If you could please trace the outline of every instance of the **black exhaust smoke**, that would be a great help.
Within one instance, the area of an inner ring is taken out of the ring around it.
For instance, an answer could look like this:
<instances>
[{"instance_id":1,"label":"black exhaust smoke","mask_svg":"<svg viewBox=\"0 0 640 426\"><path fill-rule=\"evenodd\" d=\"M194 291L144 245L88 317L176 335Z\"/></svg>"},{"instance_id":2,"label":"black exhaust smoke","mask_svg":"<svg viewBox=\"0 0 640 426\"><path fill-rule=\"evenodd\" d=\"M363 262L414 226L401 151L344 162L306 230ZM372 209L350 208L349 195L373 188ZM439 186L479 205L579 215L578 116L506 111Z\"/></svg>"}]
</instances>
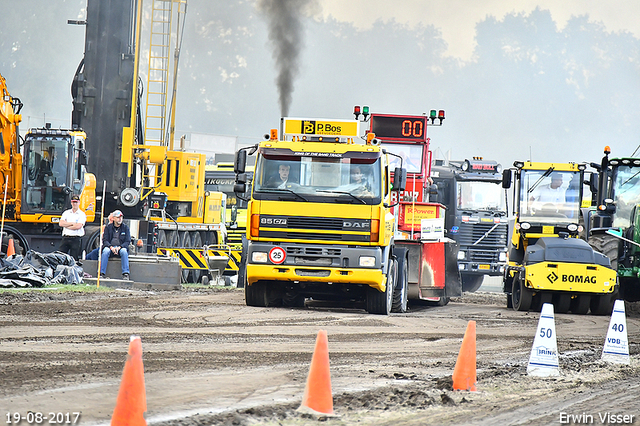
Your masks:
<instances>
[{"instance_id":1,"label":"black exhaust smoke","mask_svg":"<svg viewBox=\"0 0 640 426\"><path fill-rule=\"evenodd\" d=\"M275 60L277 73L276 82L278 87L280 108L282 117L287 117L294 89L294 81L299 73L299 55L303 45L302 18L307 15L311 8L317 6L317 0L259 0L257 4L259 10L267 17L269 29L269 38L273 51L272 55Z\"/></svg>"}]
</instances>

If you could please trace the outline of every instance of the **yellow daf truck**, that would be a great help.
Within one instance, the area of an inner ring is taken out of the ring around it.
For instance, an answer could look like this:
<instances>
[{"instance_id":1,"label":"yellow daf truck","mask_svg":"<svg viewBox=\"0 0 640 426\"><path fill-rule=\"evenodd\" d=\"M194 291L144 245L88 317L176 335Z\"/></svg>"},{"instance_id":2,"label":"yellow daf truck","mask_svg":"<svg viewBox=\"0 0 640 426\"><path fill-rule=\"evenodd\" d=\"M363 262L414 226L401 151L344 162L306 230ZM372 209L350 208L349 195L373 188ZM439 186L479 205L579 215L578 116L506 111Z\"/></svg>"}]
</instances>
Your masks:
<instances>
[{"instance_id":1,"label":"yellow daf truck","mask_svg":"<svg viewBox=\"0 0 640 426\"><path fill-rule=\"evenodd\" d=\"M590 310L595 314L610 314L613 302L612 297L617 286L616 271L611 268L610 260L604 255L594 250L584 240L577 238L582 230L580 215L585 165L573 163L544 163L515 161L513 169L503 171L503 188L510 188L513 180L514 212L516 218L509 250L508 265L504 274L503 288L507 296L507 306L522 311L533 309L539 310L542 303L553 303L555 312L585 314Z\"/></svg>"},{"instance_id":2,"label":"yellow daf truck","mask_svg":"<svg viewBox=\"0 0 640 426\"><path fill-rule=\"evenodd\" d=\"M272 130L270 138L255 146L243 149L236 154L235 169L237 175L236 194L245 193L247 178L245 171L247 154L257 154L250 199L247 208L247 245L243 249L243 260L239 279L244 281L246 304L250 306L304 306L305 298L351 302L364 302L367 312L385 315L393 311L402 311L407 308L402 296L407 294L407 274L398 282L398 260L395 254L394 234L397 228L391 194L404 189L406 173L401 167L391 170L390 159L393 154L387 153L373 136L361 139L358 120L326 120L282 118L280 132L282 139L278 141L278 130Z\"/></svg>"}]
</instances>

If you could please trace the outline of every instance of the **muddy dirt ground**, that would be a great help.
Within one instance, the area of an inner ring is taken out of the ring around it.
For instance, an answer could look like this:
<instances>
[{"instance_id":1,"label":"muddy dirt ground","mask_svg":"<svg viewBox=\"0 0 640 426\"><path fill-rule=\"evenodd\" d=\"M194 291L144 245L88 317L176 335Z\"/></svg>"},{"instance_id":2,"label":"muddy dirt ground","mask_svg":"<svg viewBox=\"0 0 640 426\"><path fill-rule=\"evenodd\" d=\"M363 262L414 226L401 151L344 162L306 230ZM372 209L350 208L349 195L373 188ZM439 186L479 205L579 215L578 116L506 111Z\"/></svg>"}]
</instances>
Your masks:
<instances>
[{"instance_id":1,"label":"muddy dirt ground","mask_svg":"<svg viewBox=\"0 0 640 426\"><path fill-rule=\"evenodd\" d=\"M80 413L76 425L109 424L115 403L131 334L142 338L147 404L147 423L157 425L350 425L569 424L570 415L581 415L592 424L607 424L607 412L620 424L624 417L639 425L640 371L640 307L626 303L631 365L608 364L599 360L609 324L609 316L555 314L555 321L560 359L561 377L544 379L527 376L526 369L540 313L507 310L503 294L481 292L462 296L443 308L411 304L409 313L384 316L369 315L362 309L317 305L303 309L246 307L241 289L205 288L170 292L114 291L106 293L0 292L0 409L7 425L13 413ZM314 417L298 412L317 334L320 329L327 330L335 417ZM477 392L453 391L451 376L468 321L477 321Z\"/></svg>"}]
</instances>

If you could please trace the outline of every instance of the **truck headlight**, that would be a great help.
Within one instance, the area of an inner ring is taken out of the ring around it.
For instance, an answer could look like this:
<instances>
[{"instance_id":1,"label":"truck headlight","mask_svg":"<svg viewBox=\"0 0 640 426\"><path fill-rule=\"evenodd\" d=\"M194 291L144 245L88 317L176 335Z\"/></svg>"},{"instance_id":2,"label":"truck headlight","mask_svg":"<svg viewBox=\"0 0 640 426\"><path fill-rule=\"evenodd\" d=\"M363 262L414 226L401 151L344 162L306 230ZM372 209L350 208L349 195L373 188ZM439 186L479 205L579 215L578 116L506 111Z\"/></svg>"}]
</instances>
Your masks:
<instances>
[{"instance_id":1,"label":"truck headlight","mask_svg":"<svg viewBox=\"0 0 640 426\"><path fill-rule=\"evenodd\" d=\"M507 257L507 256L506 252L500 252L499 255L499 261L502 262L506 261Z\"/></svg>"},{"instance_id":2,"label":"truck headlight","mask_svg":"<svg viewBox=\"0 0 640 426\"><path fill-rule=\"evenodd\" d=\"M252 255L252 262L259 263L267 263L267 259L268 259L267 253L263 252L253 252Z\"/></svg>"},{"instance_id":3,"label":"truck headlight","mask_svg":"<svg viewBox=\"0 0 640 426\"><path fill-rule=\"evenodd\" d=\"M464 260L466 257L466 252L464 251L459 251L457 255L457 259L460 260Z\"/></svg>"},{"instance_id":4,"label":"truck headlight","mask_svg":"<svg viewBox=\"0 0 640 426\"><path fill-rule=\"evenodd\" d=\"M375 257L367 256L363 256L359 257L359 266L362 267L375 267L376 261Z\"/></svg>"}]
</instances>

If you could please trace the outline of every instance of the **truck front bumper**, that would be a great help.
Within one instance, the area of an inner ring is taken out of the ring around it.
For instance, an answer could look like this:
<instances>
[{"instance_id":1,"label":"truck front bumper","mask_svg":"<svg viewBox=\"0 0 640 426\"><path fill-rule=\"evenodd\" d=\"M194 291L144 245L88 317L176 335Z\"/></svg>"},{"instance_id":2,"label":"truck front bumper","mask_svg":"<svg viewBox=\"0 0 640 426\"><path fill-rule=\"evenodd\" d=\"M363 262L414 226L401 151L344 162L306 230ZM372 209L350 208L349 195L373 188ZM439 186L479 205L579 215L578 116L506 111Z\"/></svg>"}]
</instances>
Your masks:
<instances>
[{"instance_id":1,"label":"truck front bumper","mask_svg":"<svg viewBox=\"0 0 640 426\"><path fill-rule=\"evenodd\" d=\"M284 243L278 244L248 241L246 272L248 285L261 281L274 281L298 283L357 284L363 284L384 291L386 284L386 263L385 254L380 247L357 247L344 245ZM285 254L284 259L279 258L280 263L274 263L270 254L274 248ZM365 256L369 262L366 267L361 265L361 260ZM263 260L258 263L257 259Z\"/></svg>"},{"instance_id":2,"label":"truck front bumper","mask_svg":"<svg viewBox=\"0 0 640 426\"><path fill-rule=\"evenodd\" d=\"M281 281L297 283L307 282L333 284L363 284L384 292L386 284L386 276L382 274L382 270L360 269L346 269L342 268L338 269L311 267L298 267L271 265L251 264L247 264L247 280L250 285L259 281Z\"/></svg>"}]
</instances>

